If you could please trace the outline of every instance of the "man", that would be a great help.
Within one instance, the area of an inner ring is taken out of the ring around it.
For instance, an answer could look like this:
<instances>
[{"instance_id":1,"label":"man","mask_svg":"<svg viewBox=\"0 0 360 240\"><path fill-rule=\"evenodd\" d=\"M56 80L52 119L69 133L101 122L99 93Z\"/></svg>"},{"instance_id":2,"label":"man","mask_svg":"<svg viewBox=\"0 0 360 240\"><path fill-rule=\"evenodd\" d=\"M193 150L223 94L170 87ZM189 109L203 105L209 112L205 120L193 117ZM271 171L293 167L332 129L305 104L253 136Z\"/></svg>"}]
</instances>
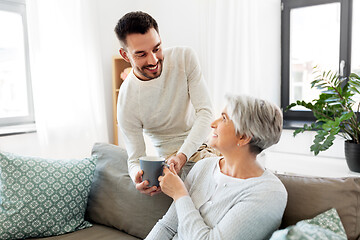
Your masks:
<instances>
[{"instance_id":1,"label":"man","mask_svg":"<svg viewBox=\"0 0 360 240\"><path fill-rule=\"evenodd\" d=\"M161 191L156 186L149 188L147 181L142 181L142 171L140 170L138 158L146 154L143 132L149 136L160 156L166 157L168 165L172 163L178 173L187 161L191 161L195 158L200 158L194 154L205 141L210 131L210 124L212 120L212 110L209 95L195 54L190 48L171 48L163 51L157 23L151 16L143 12L129 12L118 21L115 31L121 44L120 55L131 64L132 69L120 88L117 110L118 121L122 132L129 157L128 162L129 174L140 192L151 195Z\"/></svg>"}]
</instances>

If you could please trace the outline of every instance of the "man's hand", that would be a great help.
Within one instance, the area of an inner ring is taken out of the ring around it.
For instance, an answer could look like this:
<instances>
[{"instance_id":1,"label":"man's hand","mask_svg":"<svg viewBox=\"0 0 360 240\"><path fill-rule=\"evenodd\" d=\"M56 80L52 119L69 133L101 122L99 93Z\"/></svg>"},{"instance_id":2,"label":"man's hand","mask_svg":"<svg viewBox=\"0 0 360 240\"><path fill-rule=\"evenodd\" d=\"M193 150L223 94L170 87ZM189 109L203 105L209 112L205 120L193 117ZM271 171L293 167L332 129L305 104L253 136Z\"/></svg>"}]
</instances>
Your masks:
<instances>
[{"instance_id":1,"label":"man's hand","mask_svg":"<svg viewBox=\"0 0 360 240\"><path fill-rule=\"evenodd\" d=\"M143 171L141 170L135 175L135 179L136 189L140 192L147 195L152 196L157 194L161 192L161 188L156 186L148 187L149 183L147 180L143 181L142 180Z\"/></svg>"},{"instance_id":2,"label":"man's hand","mask_svg":"<svg viewBox=\"0 0 360 240\"><path fill-rule=\"evenodd\" d=\"M184 184L184 183L177 174L174 167L174 164L170 164L170 168L164 167L164 176L160 176L158 179L160 183L160 186L163 192L167 195L171 197L175 201L180 198L184 196L188 195L188 192Z\"/></svg>"},{"instance_id":3,"label":"man's hand","mask_svg":"<svg viewBox=\"0 0 360 240\"><path fill-rule=\"evenodd\" d=\"M173 164L174 164L174 168L177 174L179 173L182 168L185 164L187 160L187 159L186 155L182 153L178 153L178 154L167 159L167 161L166 161L168 165Z\"/></svg>"}]
</instances>

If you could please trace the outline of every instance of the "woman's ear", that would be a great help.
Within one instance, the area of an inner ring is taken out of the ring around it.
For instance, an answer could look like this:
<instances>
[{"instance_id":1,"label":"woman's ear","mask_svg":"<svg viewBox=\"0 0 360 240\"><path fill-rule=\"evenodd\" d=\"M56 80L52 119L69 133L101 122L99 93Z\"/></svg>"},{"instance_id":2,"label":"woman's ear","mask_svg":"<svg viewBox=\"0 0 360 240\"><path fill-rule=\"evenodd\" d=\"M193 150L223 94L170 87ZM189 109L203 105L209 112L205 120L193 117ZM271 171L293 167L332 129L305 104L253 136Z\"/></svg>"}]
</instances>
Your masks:
<instances>
[{"instance_id":1,"label":"woman's ear","mask_svg":"<svg viewBox=\"0 0 360 240\"><path fill-rule=\"evenodd\" d=\"M122 57L123 57L125 61L130 63L130 61L127 55L127 53L124 48L120 48L119 52Z\"/></svg>"},{"instance_id":2,"label":"woman's ear","mask_svg":"<svg viewBox=\"0 0 360 240\"><path fill-rule=\"evenodd\" d=\"M244 146L249 143L250 143L250 142L252 138L245 135L241 136L240 136L237 142L237 146L240 147Z\"/></svg>"}]
</instances>

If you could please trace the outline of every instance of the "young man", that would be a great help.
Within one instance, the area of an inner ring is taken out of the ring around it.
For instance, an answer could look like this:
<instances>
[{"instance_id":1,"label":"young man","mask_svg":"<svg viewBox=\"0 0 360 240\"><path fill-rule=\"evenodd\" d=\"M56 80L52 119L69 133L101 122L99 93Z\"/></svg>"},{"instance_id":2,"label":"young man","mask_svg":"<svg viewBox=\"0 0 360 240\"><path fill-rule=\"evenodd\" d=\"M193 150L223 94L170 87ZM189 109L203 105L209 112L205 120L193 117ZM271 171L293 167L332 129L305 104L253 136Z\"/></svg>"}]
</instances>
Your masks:
<instances>
[{"instance_id":1,"label":"young man","mask_svg":"<svg viewBox=\"0 0 360 240\"><path fill-rule=\"evenodd\" d=\"M148 181L142 181L142 172L140 168L138 158L146 154L143 132L150 137L159 155L167 158L168 165L173 163L178 173L187 161L191 161L195 158L199 159L199 154L194 154L205 141L210 131L210 124L212 120L212 109L208 92L195 53L191 49L178 47L163 50L157 22L145 12L129 12L118 21L115 31L121 45L120 54L133 68L120 88L117 110L117 117L124 139L129 158L128 162L129 174L140 192L150 195L159 192L160 188L154 187L148 188Z\"/></svg>"}]
</instances>

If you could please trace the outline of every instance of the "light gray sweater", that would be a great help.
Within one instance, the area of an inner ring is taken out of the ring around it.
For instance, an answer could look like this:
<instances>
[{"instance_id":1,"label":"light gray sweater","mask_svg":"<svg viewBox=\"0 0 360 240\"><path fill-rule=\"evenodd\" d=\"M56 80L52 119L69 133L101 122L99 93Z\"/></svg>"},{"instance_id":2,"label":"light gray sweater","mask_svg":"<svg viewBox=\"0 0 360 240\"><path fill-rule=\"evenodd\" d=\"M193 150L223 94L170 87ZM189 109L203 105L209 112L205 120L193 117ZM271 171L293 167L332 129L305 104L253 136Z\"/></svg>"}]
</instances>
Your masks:
<instances>
[{"instance_id":1,"label":"light gray sweater","mask_svg":"<svg viewBox=\"0 0 360 240\"><path fill-rule=\"evenodd\" d=\"M195 52L189 48L181 47L164 49L164 57L162 74L157 78L147 81L141 81L131 71L121 87L119 93L117 111L117 116L120 128L123 133L123 136L129 158L128 162L129 174L133 180L136 173L140 170L138 158L146 155L145 142L144 144L143 132L149 136L159 155L165 157L177 151L183 153L189 158L205 141L211 130L210 126L212 119L212 108L209 95Z\"/></svg>"},{"instance_id":2,"label":"light gray sweater","mask_svg":"<svg viewBox=\"0 0 360 240\"><path fill-rule=\"evenodd\" d=\"M216 186L214 178L214 170L219 162L220 158L208 158L198 162L189 173L185 181L190 196L186 196L179 199L171 205L167 213L158 222L149 234L146 239L151 240L175 239L190 240L210 239L219 240L233 239L240 240L252 240L269 239L272 233L279 227L287 201L287 193L285 188L279 179L268 170L265 170L262 176L243 180L238 182L231 181L220 186ZM216 189L216 197L213 196Z\"/></svg>"}]
</instances>

